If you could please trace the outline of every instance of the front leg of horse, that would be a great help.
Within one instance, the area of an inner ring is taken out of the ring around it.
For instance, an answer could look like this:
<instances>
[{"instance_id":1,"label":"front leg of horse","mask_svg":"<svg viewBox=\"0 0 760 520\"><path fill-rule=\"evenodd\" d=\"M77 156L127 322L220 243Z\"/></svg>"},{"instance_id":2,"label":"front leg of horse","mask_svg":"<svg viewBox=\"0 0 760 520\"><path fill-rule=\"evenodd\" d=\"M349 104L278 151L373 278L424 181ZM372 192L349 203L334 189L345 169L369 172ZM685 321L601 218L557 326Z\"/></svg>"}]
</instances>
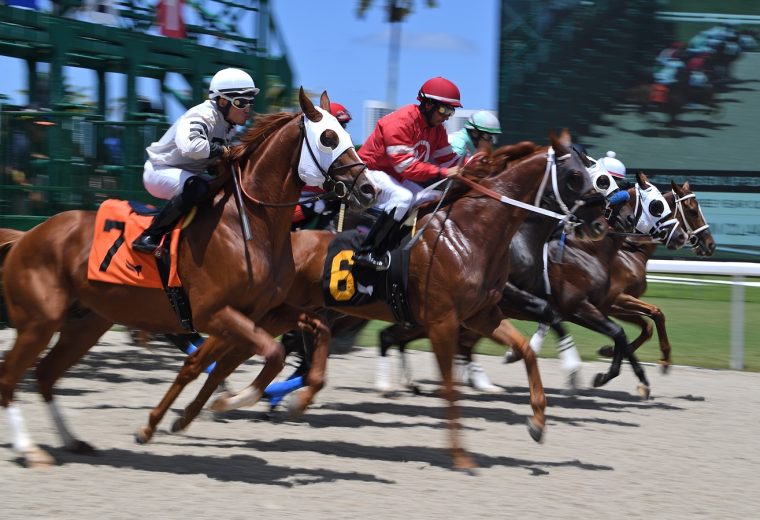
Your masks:
<instances>
[{"instance_id":1,"label":"front leg of horse","mask_svg":"<svg viewBox=\"0 0 760 520\"><path fill-rule=\"evenodd\" d=\"M228 345L211 336L203 344L200 349L187 357L175 380L157 407L152 410L149 415L148 424L140 428L135 434L135 441L140 444L144 444L150 441L159 423L186 385L195 380L206 367L224 354L223 349Z\"/></svg>"},{"instance_id":2,"label":"front leg of horse","mask_svg":"<svg viewBox=\"0 0 760 520\"><path fill-rule=\"evenodd\" d=\"M312 404L316 394L324 387L327 361L331 340L331 331L321 317L313 313L304 313L299 318L299 328L314 336L314 351L310 368L307 375L307 386L296 394L297 398L290 401L289 410L289 415L292 419L303 414L308 406Z\"/></svg>"},{"instance_id":3,"label":"front leg of horse","mask_svg":"<svg viewBox=\"0 0 760 520\"><path fill-rule=\"evenodd\" d=\"M460 412L457 403L457 395L454 387L453 372L453 358L458 349L459 325L455 316L450 319L443 320L428 327L427 331L433 348L442 378L441 396L447 401L446 417L448 426L449 443L453 464L456 469L470 471L477 467L476 463L470 454L463 448L460 437Z\"/></svg>"}]
</instances>

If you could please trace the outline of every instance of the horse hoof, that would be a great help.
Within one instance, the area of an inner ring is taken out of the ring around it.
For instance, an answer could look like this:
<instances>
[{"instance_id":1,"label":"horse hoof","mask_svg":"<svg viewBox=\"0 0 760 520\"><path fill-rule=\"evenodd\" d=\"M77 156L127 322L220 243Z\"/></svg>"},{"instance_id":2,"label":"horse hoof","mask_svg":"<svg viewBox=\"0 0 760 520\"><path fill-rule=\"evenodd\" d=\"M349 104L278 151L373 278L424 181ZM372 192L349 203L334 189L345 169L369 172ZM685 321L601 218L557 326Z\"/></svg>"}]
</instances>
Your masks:
<instances>
[{"instance_id":1,"label":"horse hoof","mask_svg":"<svg viewBox=\"0 0 760 520\"><path fill-rule=\"evenodd\" d=\"M66 446L66 448L69 452L82 455L88 455L92 454L96 451L94 447L88 443L81 440L75 439L71 444Z\"/></svg>"},{"instance_id":2,"label":"horse hoof","mask_svg":"<svg viewBox=\"0 0 760 520\"><path fill-rule=\"evenodd\" d=\"M527 418L527 426L531 437L535 442L540 443L544 443L544 435L545 429L537 424L532 418Z\"/></svg>"},{"instance_id":3,"label":"horse hoof","mask_svg":"<svg viewBox=\"0 0 760 520\"><path fill-rule=\"evenodd\" d=\"M504 364L510 364L518 361L519 360L515 354L512 350L508 350L504 355Z\"/></svg>"},{"instance_id":4,"label":"horse hoof","mask_svg":"<svg viewBox=\"0 0 760 520\"><path fill-rule=\"evenodd\" d=\"M228 406L227 402L231 395L228 391L224 391L219 394L209 406L209 410L216 412L221 412L228 411Z\"/></svg>"},{"instance_id":5,"label":"horse hoof","mask_svg":"<svg viewBox=\"0 0 760 520\"><path fill-rule=\"evenodd\" d=\"M650 393L651 391L649 386L643 384L639 384L637 388L638 392L642 399L643 400L648 400L650 397Z\"/></svg>"},{"instance_id":6,"label":"horse hoof","mask_svg":"<svg viewBox=\"0 0 760 520\"><path fill-rule=\"evenodd\" d=\"M146 444L151 440L152 436L152 430L147 426L146 426L139 429L135 434L135 442L142 445Z\"/></svg>"},{"instance_id":7,"label":"horse hoof","mask_svg":"<svg viewBox=\"0 0 760 520\"><path fill-rule=\"evenodd\" d=\"M412 394L416 396L422 395L422 392L419 386L415 384L409 384L408 387Z\"/></svg>"},{"instance_id":8,"label":"horse hoof","mask_svg":"<svg viewBox=\"0 0 760 520\"><path fill-rule=\"evenodd\" d=\"M185 425L183 423L183 419L182 417L178 417L172 424L170 429L171 433L177 433L185 429Z\"/></svg>"},{"instance_id":9,"label":"horse hoof","mask_svg":"<svg viewBox=\"0 0 760 520\"><path fill-rule=\"evenodd\" d=\"M299 419L305 412L306 406L301 404L301 398L298 391L292 397L287 400L287 414L288 420L292 420L291 421Z\"/></svg>"},{"instance_id":10,"label":"horse hoof","mask_svg":"<svg viewBox=\"0 0 760 520\"><path fill-rule=\"evenodd\" d=\"M35 446L34 448L24 452L23 459L24 465L28 468L38 469L39 468L47 468L56 464L56 460L48 453L40 448Z\"/></svg>"},{"instance_id":11,"label":"horse hoof","mask_svg":"<svg viewBox=\"0 0 760 520\"><path fill-rule=\"evenodd\" d=\"M592 386L595 388L601 387L602 386L606 383L605 378L605 374L603 373L597 373L594 378L592 382Z\"/></svg>"},{"instance_id":12,"label":"horse hoof","mask_svg":"<svg viewBox=\"0 0 760 520\"><path fill-rule=\"evenodd\" d=\"M661 360L659 362L660 366L660 370L663 375L665 375L669 373L670 366L671 366L669 361Z\"/></svg>"},{"instance_id":13,"label":"horse hoof","mask_svg":"<svg viewBox=\"0 0 760 520\"><path fill-rule=\"evenodd\" d=\"M614 352L614 347L612 346L607 345L607 346L600 347L598 350L598 355L605 357L611 358L613 356Z\"/></svg>"}]
</instances>

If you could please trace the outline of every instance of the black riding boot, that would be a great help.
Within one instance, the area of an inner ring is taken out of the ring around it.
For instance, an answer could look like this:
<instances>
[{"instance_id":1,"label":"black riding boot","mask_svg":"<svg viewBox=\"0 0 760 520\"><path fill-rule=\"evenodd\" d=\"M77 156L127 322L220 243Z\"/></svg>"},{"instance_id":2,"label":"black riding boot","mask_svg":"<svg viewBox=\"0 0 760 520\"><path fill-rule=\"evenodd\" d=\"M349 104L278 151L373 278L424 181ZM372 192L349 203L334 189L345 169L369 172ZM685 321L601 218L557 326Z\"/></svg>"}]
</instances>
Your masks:
<instances>
[{"instance_id":1,"label":"black riding boot","mask_svg":"<svg viewBox=\"0 0 760 520\"><path fill-rule=\"evenodd\" d=\"M388 246L389 238L397 233L393 231L400 227L402 223L394 220L393 216L383 212L378 218L366 236L362 244L357 250L354 260L355 264L377 270L387 270L390 264L390 258Z\"/></svg>"},{"instance_id":2,"label":"black riding boot","mask_svg":"<svg viewBox=\"0 0 760 520\"><path fill-rule=\"evenodd\" d=\"M185 181L182 192L170 199L150 225L132 244L133 250L152 254L159 246L164 235L170 232L182 216L189 212L192 207L206 198L210 192L209 182L199 176L192 176Z\"/></svg>"}]
</instances>

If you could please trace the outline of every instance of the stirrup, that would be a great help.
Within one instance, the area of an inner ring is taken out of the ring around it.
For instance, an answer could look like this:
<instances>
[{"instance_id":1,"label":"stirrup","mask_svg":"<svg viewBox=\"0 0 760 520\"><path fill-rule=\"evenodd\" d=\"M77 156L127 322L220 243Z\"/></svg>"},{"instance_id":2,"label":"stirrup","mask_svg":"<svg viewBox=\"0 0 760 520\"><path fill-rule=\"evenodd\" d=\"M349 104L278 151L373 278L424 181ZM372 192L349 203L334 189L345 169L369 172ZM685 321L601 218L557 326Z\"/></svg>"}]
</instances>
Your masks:
<instances>
[{"instance_id":1,"label":"stirrup","mask_svg":"<svg viewBox=\"0 0 760 520\"><path fill-rule=\"evenodd\" d=\"M377 259L372 252L353 256L354 264L374 269L378 271L386 270L389 268L391 259L390 252L386 251L381 259Z\"/></svg>"},{"instance_id":2,"label":"stirrup","mask_svg":"<svg viewBox=\"0 0 760 520\"><path fill-rule=\"evenodd\" d=\"M159 237L157 241L153 236L143 234L133 241L131 245L133 250L144 253L155 255L157 250L159 249L162 243L162 238L164 237Z\"/></svg>"}]
</instances>

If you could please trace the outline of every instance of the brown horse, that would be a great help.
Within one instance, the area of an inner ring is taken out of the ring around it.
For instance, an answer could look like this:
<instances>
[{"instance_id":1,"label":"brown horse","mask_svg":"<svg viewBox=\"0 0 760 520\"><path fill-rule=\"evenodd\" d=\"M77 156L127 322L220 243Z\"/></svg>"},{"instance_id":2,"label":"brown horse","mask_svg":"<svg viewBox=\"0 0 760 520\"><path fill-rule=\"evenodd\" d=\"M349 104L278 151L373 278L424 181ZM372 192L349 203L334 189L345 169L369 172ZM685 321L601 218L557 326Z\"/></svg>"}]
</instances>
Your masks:
<instances>
[{"instance_id":1,"label":"brown horse","mask_svg":"<svg viewBox=\"0 0 760 520\"><path fill-rule=\"evenodd\" d=\"M552 177L557 200L553 200L552 209L574 208L595 236L602 236L606 229L602 214L603 205L582 204L596 199L586 168L581 161L552 136L552 149L521 146L502 147L489 160L471 161L465 170L483 165L492 174L478 184L482 191L465 185L456 196L446 199L437 211L428 213L419 218L420 239L412 248L409 263L408 299L414 318L424 329L431 340L443 381L442 396L448 401L447 415L450 437L450 446L455 467L470 468L475 463L462 446L459 437L459 415L452 377L452 359L457 350L460 325L502 344L524 352L530 391L530 401L534 415L527 421L531 436L538 442L544 437L546 402L536 360L525 339L503 316L497 304L509 271L508 256L510 239L528 213L524 208L535 201L540 190ZM323 269L328 246L334 237L333 233L320 231L301 231L292 235L298 276L287 299L289 304L311 308L322 308L325 304L322 288ZM218 361L216 369L210 374L198 399L188 407L173 429L177 430L187 426L200 410L199 404L242 359L230 359L234 352ZM341 312L369 319L395 321L393 314L384 301L355 307L340 307ZM218 398L211 407L217 410L227 410L252 403L256 391L249 387L236 395ZM323 377L324 359L318 360L326 352L314 354L315 361L308 378ZM282 324L281 332L293 326ZM512 203L504 203L504 197L512 198Z\"/></svg>"},{"instance_id":2,"label":"brown horse","mask_svg":"<svg viewBox=\"0 0 760 520\"><path fill-rule=\"evenodd\" d=\"M316 316L307 316L291 306L281 306L293 280L294 268L290 238L290 218L307 173L321 172L326 187L350 196L351 203L366 207L374 202L377 190L364 174L365 167L358 157L347 133L329 113L329 98L323 92L318 109L300 90L300 105L304 114L275 114L261 117L233 151L233 158L239 165L245 210L253 232L253 239L245 242L230 175L218 179L222 189L209 204L200 206L194 221L182 232L177 268L190 301L195 328L212 336L196 354L212 349L217 341L227 348L263 356L266 362L254 385L263 390L282 368L283 350L258 322L270 308L277 307L293 321L322 332L326 330ZM70 433L53 398L53 385L115 322L152 332L184 332L163 291L89 281L87 277L88 254L92 241L95 212L69 211L54 216L20 237L11 230L0 230L0 243L14 242L4 262L4 292L10 320L19 333L0 368L0 399L8 414L14 439L13 446L30 464L49 464L52 458L34 444L27 433L18 405L13 400L14 390L21 376L37 359L56 331L61 331L57 342L36 367L39 389L49 408L66 448L82 453L94 449ZM318 337L319 348L329 348L329 331ZM202 362L202 354L189 357L187 366Z\"/></svg>"},{"instance_id":3,"label":"brown horse","mask_svg":"<svg viewBox=\"0 0 760 520\"><path fill-rule=\"evenodd\" d=\"M636 241L627 242L612 265L609 314L613 317L640 326L641 334L631 342L631 347L634 351L651 338L653 332L651 323L643 318L650 318L656 326L661 354L660 365L665 373L671 364L671 347L666 330L664 313L657 307L640 300L647 288L646 271L647 262L655 253L657 243L650 241ZM686 181L681 187L671 180L672 191L664 195L671 209L676 215L683 229L687 232L691 246L696 254L706 258L713 254L716 245L695 195ZM612 355L611 347L603 347L598 351L603 355Z\"/></svg>"}]
</instances>

